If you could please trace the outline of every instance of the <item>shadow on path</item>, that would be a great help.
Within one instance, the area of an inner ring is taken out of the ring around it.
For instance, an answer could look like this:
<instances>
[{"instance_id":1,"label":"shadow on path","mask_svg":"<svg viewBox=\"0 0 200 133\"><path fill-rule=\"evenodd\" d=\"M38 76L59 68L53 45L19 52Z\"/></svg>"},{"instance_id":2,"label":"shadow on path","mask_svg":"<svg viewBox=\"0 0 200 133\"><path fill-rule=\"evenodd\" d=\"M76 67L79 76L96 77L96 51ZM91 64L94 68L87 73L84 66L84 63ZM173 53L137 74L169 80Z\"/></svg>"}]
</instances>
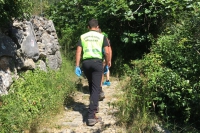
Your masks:
<instances>
[{"instance_id":1,"label":"shadow on path","mask_svg":"<svg viewBox=\"0 0 200 133\"><path fill-rule=\"evenodd\" d=\"M84 123L86 122L88 115L88 107L84 104L79 102L75 102L74 105L73 110L76 111L78 111L81 115L82 113L82 119Z\"/></svg>"},{"instance_id":2,"label":"shadow on path","mask_svg":"<svg viewBox=\"0 0 200 133\"><path fill-rule=\"evenodd\" d=\"M76 80L76 87L78 91L84 93L85 94L89 94L89 86L87 85L83 85L82 81L83 82L82 80L84 79L79 78L77 82Z\"/></svg>"}]
</instances>

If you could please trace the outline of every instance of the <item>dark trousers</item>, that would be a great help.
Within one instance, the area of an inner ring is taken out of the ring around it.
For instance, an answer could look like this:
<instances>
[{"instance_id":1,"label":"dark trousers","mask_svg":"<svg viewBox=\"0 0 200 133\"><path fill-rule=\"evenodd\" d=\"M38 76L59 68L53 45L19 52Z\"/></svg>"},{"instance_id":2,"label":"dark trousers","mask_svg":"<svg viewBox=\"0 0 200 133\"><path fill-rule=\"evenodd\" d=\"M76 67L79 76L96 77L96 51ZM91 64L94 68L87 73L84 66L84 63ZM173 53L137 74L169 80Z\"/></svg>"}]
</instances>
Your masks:
<instances>
[{"instance_id":1,"label":"dark trousers","mask_svg":"<svg viewBox=\"0 0 200 133\"><path fill-rule=\"evenodd\" d=\"M103 68L102 60L98 59L91 59L89 60L84 60L82 64L82 66L84 73L87 78L89 86L90 96L90 102L88 112L88 119L94 119L96 110L98 106L100 90L102 76Z\"/></svg>"}]
</instances>

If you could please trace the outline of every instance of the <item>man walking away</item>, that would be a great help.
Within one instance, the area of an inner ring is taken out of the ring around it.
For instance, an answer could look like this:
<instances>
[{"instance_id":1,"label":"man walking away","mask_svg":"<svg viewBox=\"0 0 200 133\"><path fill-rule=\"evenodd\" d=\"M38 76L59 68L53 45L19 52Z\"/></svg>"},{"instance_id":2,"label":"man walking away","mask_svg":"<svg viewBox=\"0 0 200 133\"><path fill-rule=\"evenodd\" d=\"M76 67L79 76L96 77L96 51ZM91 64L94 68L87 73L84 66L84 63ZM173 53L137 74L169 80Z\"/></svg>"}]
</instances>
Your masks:
<instances>
[{"instance_id":1,"label":"man walking away","mask_svg":"<svg viewBox=\"0 0 200 133\"><path fill-rule=\"evenodd\" d=\"M102 59L103 55L102 53L102 49L104 49L105 53L106 65L111 66L111 62L110 61L108 44L105 36L97 31L99 27L98 22L96 19L91 19L88 24L88 27L90 31L80 36L80 40L77 44L76 59L76 68L75 73L79 76L81 75L81 71L79 65L80 65L81 53L82 55L82 65L83 71L88 80L90 95L90 102L88 112L88 118L87 125L92 126L96 124L98 122L102 121L102 118L96 116L96 112L99 105L99 99L101 82L103 69Z\"/></svg>"}]
</instances>

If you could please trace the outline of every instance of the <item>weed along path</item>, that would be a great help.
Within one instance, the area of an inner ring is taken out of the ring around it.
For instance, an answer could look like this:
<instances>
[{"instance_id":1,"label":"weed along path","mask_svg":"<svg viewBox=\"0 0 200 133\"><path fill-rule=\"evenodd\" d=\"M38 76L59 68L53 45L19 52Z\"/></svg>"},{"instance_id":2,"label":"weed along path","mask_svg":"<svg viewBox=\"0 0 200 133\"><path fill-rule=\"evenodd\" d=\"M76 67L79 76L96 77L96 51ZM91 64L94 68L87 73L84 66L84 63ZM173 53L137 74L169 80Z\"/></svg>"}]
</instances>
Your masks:
<instances>
[{"instance_id":1,"label":"weed along path","mask_svg":"<svg viewBox=\"0 0 200 133\"><path fill-rule=\"evenodd\" d=\"M74 94L73 98L73 102L69 105L66 105L62 112L56 116L50 121L46 124L42 125L39 129L38 133L124 133L127 131L117 124L118 122L115 116L115 114L118 110L114 107L111 104L119 99L118 97L122 96L122 93L119 81L115 78L111 78L111 86L103 86L103 90L105 94L105 98L103 101L99 101L99 113L97 113L97 116L101 116L102 118L102 122L98 123L93 126L87 126L86 123L87 117L87 113L89 102L89 92L88 87L87 80L83 78L80 79L80 83L78 85L78 91Z\"/></svg>"}]
</instances>

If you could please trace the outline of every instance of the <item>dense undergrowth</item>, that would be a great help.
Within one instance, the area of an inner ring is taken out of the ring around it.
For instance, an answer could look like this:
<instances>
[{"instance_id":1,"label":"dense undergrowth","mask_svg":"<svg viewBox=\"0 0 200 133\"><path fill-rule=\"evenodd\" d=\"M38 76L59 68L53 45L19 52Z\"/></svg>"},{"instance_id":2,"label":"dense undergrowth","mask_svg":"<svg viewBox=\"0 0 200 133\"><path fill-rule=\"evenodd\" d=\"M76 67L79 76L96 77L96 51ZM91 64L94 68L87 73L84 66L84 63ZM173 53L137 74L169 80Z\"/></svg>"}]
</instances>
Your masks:
<instances>
[{"instance_id":1,"label":"dense undergrowth","mask_svg":"<svg viewBox=\"0 0 200 133\"><path fill-rule=\"evenodd\" d=\"M9 91L9 94L0 97L0 132L3 133L9 133L7 132L17 133L26 131L35 132L37 125L44 119L48 118L50 116L47 114L57 113L62 106L71 100L68 99L73 92L75 87L73 79L73 68L70 62L63 58L63 63L61 69L56 71L50 70L46 72L39 70L27 71L19 74L19 79L14 82Z\"/></svg>"},{"instance_id":2,"label":"dense undergrowth","mask_svg":"<svg viewBox=\"0 0 200 133\"><path fill-rule=\"evenodd\" d=\"M59 39L61 47L65 55L73 61L74 59L75 47L80 35L87 31L87 21L93 17L98 19L101 29L107 33L109 37L113 51L111 74L121 76L127 75L130 79L124 89L125 94L119 98L121 99L117 106L120 108L119 117L121 123L126 125L130 132L155 132L153 128L157 122L170 132L199 133L199 118L200 114L199 109L200 92L199 91L200 85L199 81L200 73L200 37L199 33L200 13L200 4L198 0L186 0L182 1L162 0L143 0L139 1L125 0L114 0L110 1L104 0L99 1L69 0L63 0L49 7L44 14L47 18L52 19L55 25ZM27 83L22 79L11 88L11 92L17 92L1 98L1 109L0 113L2 118L0 126L5 132L14 129L17 131L31 128L31 121L28 117L36 118L38 114L38 110L47 110L55 106L49 101L45 104L42 102L46 101L42 97L49 97L51 91L56 94L60 91L50 90L35 97L39 98L32 97L31 93L40 88L31 83L41 84L41 90L44 91L45 86L53 86L49 88L57 88L62 80L58 77L66 77L74 75L67 72L68 68L63 67L67 70L62 69L59 73L64 72L59 76L53 72L49 72L52 76L43 73L43 77L38 71L29 72L26 77L32 78L38 76L39 80L35 79L27 80ZM28 91L27 98L20 93ZM29 113L19 115L18 110ZM29 88L30 85L32 92L23 88ZM16 86L22 87L22 89L17 89ZM35 100L39 103L34 106ZM62 95L68 95L63 92ZM22 119L28 119L26 122ZM72 83L69 88L73 87ZM19 109L15 108L20 105ZM60 104L64 100L61 99ZM42 81L46 82L43 85ZM23 7L19 5L20 9ZM51 83L49 80L52 78ZM3 9L1 5L0 9ZM6 12L3 10L2 13Z\"/></svg>"},{"instance_id":3,"label":"dense undergrowth","mask_svg":"<svg viewBox=\"0 0 200 133\"><path fill-rule=\"evenodd\" d=\"M122 99L118 105L121 111L119 114L120 123L126 125L130 132L154 132L155 124L162 125L163 129L167 129L172 132L198 132L199 114L200 116L198 103L199 99L199 56L200 43L199 33L200 3L196 1L188 1L190 0L175 2L170 0L162 1L147 0L137 1L128 1L123 0L117 1L105 1L93 2L95 1L86 2L82 0L78 1L74 1L64 0L49 9L45 14L54 21L61 40L66 43L61 44L66 51L72 53L72 48L74 48L79 36L87 31L87 21L93 17L98 18L101 29L108 34L111 44L113 52L111 72L115 75L121 76L125 75L130 77L130 81L124 89L125 95L119 98Z\"/></svg>"},{"instance_id":4,"label":"dense undergrowth","mask_svg":"<svg viewBox=\"0 0 200 133\"><path fill-rule=\"evenodd\" d=\"M188 19L180 18L179 22L172 24L166 30L152 45L151 52L145 55L142 60L132 60L130 65L124 65L124 73L131 78L128 84L124 89L125 95L118 105L122 111L119 114L120 122L127 124L131 131L152 132L156 122L163 126L163 129L167 129L172 132L179 132L196 133L200 132L199 125L199 103L200 97L199 86L199 63L200 59L199 50L199 31L199 19L195 18L187 17Z\"/></svg>"}]
</instances>

